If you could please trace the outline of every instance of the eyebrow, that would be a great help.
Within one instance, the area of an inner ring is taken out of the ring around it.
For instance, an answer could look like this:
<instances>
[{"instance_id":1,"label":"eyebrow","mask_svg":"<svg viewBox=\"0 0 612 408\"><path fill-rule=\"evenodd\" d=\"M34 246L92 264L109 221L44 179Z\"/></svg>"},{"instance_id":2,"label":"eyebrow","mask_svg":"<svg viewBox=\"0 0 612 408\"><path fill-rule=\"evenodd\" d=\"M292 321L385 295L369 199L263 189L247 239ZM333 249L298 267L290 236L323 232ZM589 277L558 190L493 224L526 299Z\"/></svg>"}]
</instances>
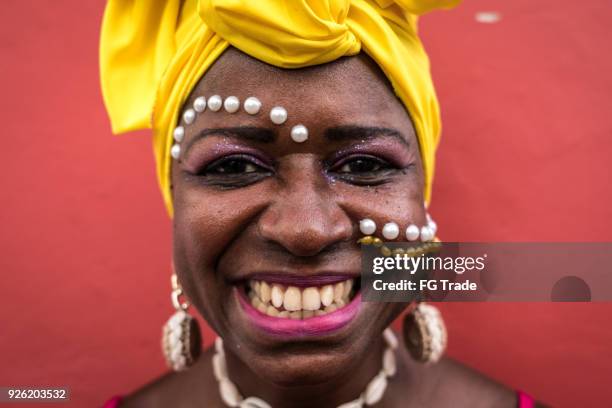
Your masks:
<instances>
[{"instance_id":1,"label":"eyebrow","mask_svg":"<svg viewBox=\"0 0 612 408\"><path fill-rule=\"evenodd\" d=\"M399 131L392 128L380 127L360 126L350 125L348 126L344 126L329 128L325 131L325 138L332 141L368 140L380 136L391 136L410 148L410 144L406 137Z\"/></svg>"},{"instance_id":2,"label":"eyebrow","mask_svg":"<svg viewBox=\"0 0 612 408\"><path fill-rule=\"evenodd\" d=\"M371 139L380 136L391 136L410 148L410 144L400 131L392 128L350 125L328 128L324 131L324 137L331 141L352 141L357 140L361 141ZM202 139L212 135L234 137L240 139L262 143L273 143L277 138L276 133L272 130L267 128L248 126L240 126L238 127L231 127L203 129L192 138L187 144L185 151L187 155L193 145Z\"/></svg>"},{"instance_id":3,"label":"eyebrow","mask_svg":"<svg viewBox=\"0 0 612 408\"><path fill-rule=\"evenodd\" d=\"M194 136L187 144L185 152L187 154L192 146L197 142L202 139L212 135L233 137L245 140L253 141L261 143L273 143L276 139L276 135L274 131L266 128L247 126L242 126L238 127L234 127L214 128L204 129Z\"/></svg>"}]
</instances>

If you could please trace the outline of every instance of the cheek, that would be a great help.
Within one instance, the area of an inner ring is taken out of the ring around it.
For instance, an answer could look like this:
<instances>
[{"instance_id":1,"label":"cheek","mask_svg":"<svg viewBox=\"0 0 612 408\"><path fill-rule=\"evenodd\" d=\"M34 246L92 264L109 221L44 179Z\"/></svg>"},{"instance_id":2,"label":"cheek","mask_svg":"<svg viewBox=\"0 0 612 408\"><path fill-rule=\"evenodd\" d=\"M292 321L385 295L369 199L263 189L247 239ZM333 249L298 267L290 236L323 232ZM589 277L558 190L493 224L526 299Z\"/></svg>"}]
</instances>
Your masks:
<instances>
[{"instance_id":1,"label":"cheek","mask_svg":"<svg viewBox=\"0 0 612 408\"><path fill-rule=\"evenodd\" d=\"M228 287L224 283L223 276L218 275L215 270L216 262L236 238L265 205L261 197L266 197L259 185L244 189L221 191L190 186L180 181L173 186L175 215L174 220L174 260L177 273L190 300L210 322L209 315L206 310L218 306L221 302L217 300Z\"/></svg>"},{"instance_id":2,"label":"cheek","mask_svg":"<svg viewBox=\"0 0 612 408\"><path fill-rule=\"evenodd\" d=\"M374 187L356 187L338 183L336 189L339 204L354 218L353 222L358 223L361 219L368 218L374 219L378 226L376 235L380 236L382 225L388 222L394 222L404 228L411 223L422 225L426 222L422 184L422 178L418 173L402 177L397 181Z\"/></svg>"}]
</instances>

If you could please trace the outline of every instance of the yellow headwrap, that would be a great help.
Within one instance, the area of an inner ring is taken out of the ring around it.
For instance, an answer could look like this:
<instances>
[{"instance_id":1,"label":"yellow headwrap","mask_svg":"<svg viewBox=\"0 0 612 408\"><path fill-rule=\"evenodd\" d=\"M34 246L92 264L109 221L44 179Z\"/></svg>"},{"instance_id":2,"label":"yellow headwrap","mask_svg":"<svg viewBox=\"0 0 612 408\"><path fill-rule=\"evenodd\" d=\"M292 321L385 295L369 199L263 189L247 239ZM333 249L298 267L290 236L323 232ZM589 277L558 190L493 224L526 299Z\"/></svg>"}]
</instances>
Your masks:
<instances>
[{"instance_id":1,"label":"yellow headwrap","mask_svg":"<svg viewBox=\"0 0 612 408\"><path fill-rule=\"evenodd\" d=\"M430 74L428 59L417 34L417 16L436 8L447 8L456 5L459 0L153 0L109 0L105 12L102 27L100 47L100 65L102 90L114 134L152 127L158 179L169 214L173 213L170 183L172 132L178 121L179 111L200 78L229 45L267 63L284 68L297 68L326 63L347 55L354 55L363 50L380 66L410 114L419 140L425 176L425 198L429 201L434 165L434 156L440 133L439 109Z\"/></svg>"}]
</instances>

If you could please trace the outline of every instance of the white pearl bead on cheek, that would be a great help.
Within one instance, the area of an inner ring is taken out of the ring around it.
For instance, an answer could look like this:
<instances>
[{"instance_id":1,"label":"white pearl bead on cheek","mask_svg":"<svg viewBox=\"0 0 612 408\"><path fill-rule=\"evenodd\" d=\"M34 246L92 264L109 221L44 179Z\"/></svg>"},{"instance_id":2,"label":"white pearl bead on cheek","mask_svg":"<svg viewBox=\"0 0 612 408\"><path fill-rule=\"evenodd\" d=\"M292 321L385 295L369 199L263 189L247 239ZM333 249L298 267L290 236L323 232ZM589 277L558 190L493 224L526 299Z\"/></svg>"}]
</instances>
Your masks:
<instances>
[{"instance_id":1,"label":"white pearl bead on cheek","mask_svg":"<svg viewBox=\"0 0 612 408\"><path fill-rule=\"evenodd\" d=\"M197 98L196 98L193 104L193 107L196 112L201 113L206 109L206 105L207 106L205 97L201 96Z\"/></svg>"},{"instance_id":2,"label":"white pearl bead on cheek","mask_svg":"<svg viewBox=\"0 0 612 408\"><path fill-rule=\"evenodd\" d=\"M365 235L372 235L376 230L376 224L373 220L369 219L364 219L360 221L359 226L361 232Z\"/></svg>"},{"instance_id":3,"label":"white pearl bead on cheek","mask_svg":"<svg viewBox=\"0 0 612 408\"><path fill-rule=\"evenodd\" d=\"M412 224L407 227L406 232L406 238L410 241L415 241L418 239L420 232L419 228L416 225Z\"/></svg>"},{"instance_id":4,"label":"white pearl bead on cheek","mask_svg":"<svg viewBox=\"0 0 612 408\"><path fill-rule=\"evenodd\" d=\"M257 114L260 110L262 105L261 101L259 101L259 99L255 97L248 97L244 102L243 107L244 105L244 109L248 114L253 115Z\"/></svg>"},{"instance_id":5,"label":"white pearl bead on cheek","mask_svg":"<svg viewBox=\"0 0 612 408\"><path fill-rule=\"evenodd\" d=\"M387 239L391 240L396 239L399 235L399 228L397 224L393 222L392 222L385 224L383 227L382 234L385 239Z\"/></svg>"},{"instance_id":6,"label":"white pearl bead on cheek","mask_svg":"<svg viewBox=\"0 0 612 408\"><path fill-rule=\"evenodd\" d=\"M300 124L293 127L291 131L291 137L293 141L297 143L301 143L305 142L308 138L308 130L305 126Z\"/></svg>"},{"instance_id":7,"label":"white pearl bead on cheek","mask_svg":"<svg viewBox=\"0 0 612 408\"><path fill-rule=\"evenodd\" d=\"M428 224L428 226L432 232L434 237L437 231L437 223L435 221L431 220Z\"/></svg>"},{"instance_id":8,"label":"white pearl bead on cheek","mask_svg":"<svg viewBox=\"0 0 612 408\"><path fill-rule=\"evenodd\" d=\"M224 106L225 110L229 113L234 113L238 111L240 107L240 102L238 98L234 96L230 96L226 98L224 102Z\"/></svg>"},{"instance_id":9,"label":"white pearl bead on cheek","mask_svg":"<svg viewBox=\"0 0 612 408\"><path fill-rule=\"evenodd\" d=\"M173 132L173 137L176 142L179 143L183 140L185 132L183 126L179 126L175 128Z\"/></svg>"},{"instance_id":10,"label":"white pearl bead on cheek","mask_svg":"<svg viewBox=\"0 0 612 408\"><path fill-rule=\"evenodd\" d=\"M273 123L279 125L284 123L287 119L287 112L285 108L278 106L271 109L270 114L270 118Z\"/></svg>"},{"instance_id":11,"label":"white pearl bead on cheek","mask_svg":"<svg viewBox=\"0 0 612 408\"><path fill-rule=\"evenodd\" d=\"M425 226L421 228L421 237L422 241L426 242L430 241L434 238L434 234L432 230L429 227Z\"/></svg>"},{"instance_id":12,"label":"white pearl bead on cheek","mask_svg":"<svg viewBox=\"0 0 612 408\"><path fill-rule=\"evenodd\" d=\"M184 112L183 117L183 119L186 124L191 124L194 122L196 115L195 111L192 109L188 109Z\"/></svg>"},{"instance_id":13,"label":"white pearl bead on cheek","mask_svg":"<svg viewBox=\"0 0 612 408\"><path fill-rule=\"evenodd\" d=\"M212 111L216 112L220 110L222 106L223 103L221 97L218 95L212 95L208 100L208 108Z\"/></svg>"},{"instance_id":14,"label":"white pearl bead on cheek","mask_svg":"<svg viewBox=\"0 0 612 408\"><path fill-rule=\"evenodd\" d=\"M180 145L176 144L174 144L171 149L170 154L172 155L170 156L177 160L180 156L181 149Z\"/></svg>"}]
</instances>

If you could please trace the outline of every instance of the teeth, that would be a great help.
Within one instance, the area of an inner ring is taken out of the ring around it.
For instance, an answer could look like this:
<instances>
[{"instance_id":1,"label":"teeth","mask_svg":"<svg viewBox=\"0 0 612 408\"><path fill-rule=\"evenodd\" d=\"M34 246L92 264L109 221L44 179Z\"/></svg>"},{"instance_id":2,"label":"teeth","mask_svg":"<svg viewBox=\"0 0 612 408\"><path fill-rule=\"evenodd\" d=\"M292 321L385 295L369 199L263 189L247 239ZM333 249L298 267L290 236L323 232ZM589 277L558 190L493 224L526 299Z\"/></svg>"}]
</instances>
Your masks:
<instances>
[{"instance_id":1,"label":"teeth","mask_svg":"<svg viewBox=\"0 0 612 408\"><path fill-rule=\"evenodd\" d=\"M270 302L271 298L271 290L269 285L264 281L263 280L260 284L259 289L259 296L262 302L266 303Z\"/></svg>"},{"instance_id":2,"label":"teeth","mask_svg":"<svg viewBox=\"0 0 612 408\"><path fill-rule=\"evenodd\" d=\"M284 297L283 305L286 310L291 311L296 311L301 310L302 306L301 291L297 287L289 286L286 291Z\"/></svg>"},{"instance_id":3,"label":"teeth","mask_svg":"<svg viewBox=\"0 0 612 408\"><path fill-rule=\"evenodd\" d=\"M334 296L334 290L332 285L324 285L320 290L320 299L323 306L328 306L333 302Z\"/></svg>"},{"instance_id":4,"label":"teeth","mask_svg":"<svg viewBox=\"0 0 612 408\"><path fill-rule=\"evenodd\" d=\"M312 311L320 309L321 303L319 292L318 288L312 287L308 287L303 291L302 296L302 309L309 311Z\"/></svg>"},{"instance_id":5,"label":"teeth","mask_svg":"<svg viewBox=\"0 0 612 408\"><path fill-rule=\"evenodd\" d=\"M334 301L337 301L335 302L342 300L344 292L344 283L342 282L340 282L334 285Z\"/></svg>"},{"instance_id":6,"label":"teeth","mask_svg":"<svg viewBox=\"0 0 612 408\"><path fill-rule=\"evenodd\" d=\"M279 315L279 311L274 306L270 305L268 307L267 305L266 313L267 315L275 317Z\"/></svg>"},{"instance_id":7,"label":"teeth","mask_svg":"<svg viewBox=\"0 0 612 408\"><path fill-rule=\"evenodd\" d=\"M338 307L334 304L332 304L328 306L323 310L327 313L331 313L334 312L337 308Z\"/></svg>"},{"instance_id":8,"label":"teeth","mask_svg":"<svg viewBox=\"0 0 612 408\"><path fill-rule=\"evenodd\" d=\"M277 283L272 284L262 281L249 281L250 290L248 296L253 307L263 314L274 317L297 319L306 319L331 313L343 307L349 303L354 281L350 279L345 281L320 287L310 287L303 289L293 286L286 287Z\"/></svg>"},{"instance_id":9,"label":"teeth","mask_svg":"<svg viewBox=\"0 0 612 408\"><path fill-rule=\"evenodd\" d=\"M260 312L265 314L267 311L267 305L262 302L260 302L257 307L257 310Z\"/></svg>"},{"instance_id":10,"label":"teeth","mask_svg":"<svg viewBox=\"0 0 612 408\"><path fill-rule=\"evenodd\" d=\"M254 296L251 300L252 305L256 308L258 308L259 304L261 304L261 303L260 299L256 296Z\"/></svg>"},{"instance_id":11,"label":"teeth","mask_svg":"<svg viewBox=\"0 0 612 408\"><path fill-rule=\"evenodd\" d=\"M343 299L348 299L350 293L353 285L353 281L352 279L345 281L344 286ZM262 282L262 287L264 283L265 282ZM264 300L263 297L262 300Z\"/></svg>"},{"instance_id":12,"label":"teeth","mask_svg":"<svg viewBox=\"0 0 612 408\"><path fill-rule=\"evenodd\" d=\"M272 285L271 294L271 300L274 307L279 308L283 305L284 296L285 290L283 286L277 284L273 284L275 285Z\"/></svg>"}]
</instances>

